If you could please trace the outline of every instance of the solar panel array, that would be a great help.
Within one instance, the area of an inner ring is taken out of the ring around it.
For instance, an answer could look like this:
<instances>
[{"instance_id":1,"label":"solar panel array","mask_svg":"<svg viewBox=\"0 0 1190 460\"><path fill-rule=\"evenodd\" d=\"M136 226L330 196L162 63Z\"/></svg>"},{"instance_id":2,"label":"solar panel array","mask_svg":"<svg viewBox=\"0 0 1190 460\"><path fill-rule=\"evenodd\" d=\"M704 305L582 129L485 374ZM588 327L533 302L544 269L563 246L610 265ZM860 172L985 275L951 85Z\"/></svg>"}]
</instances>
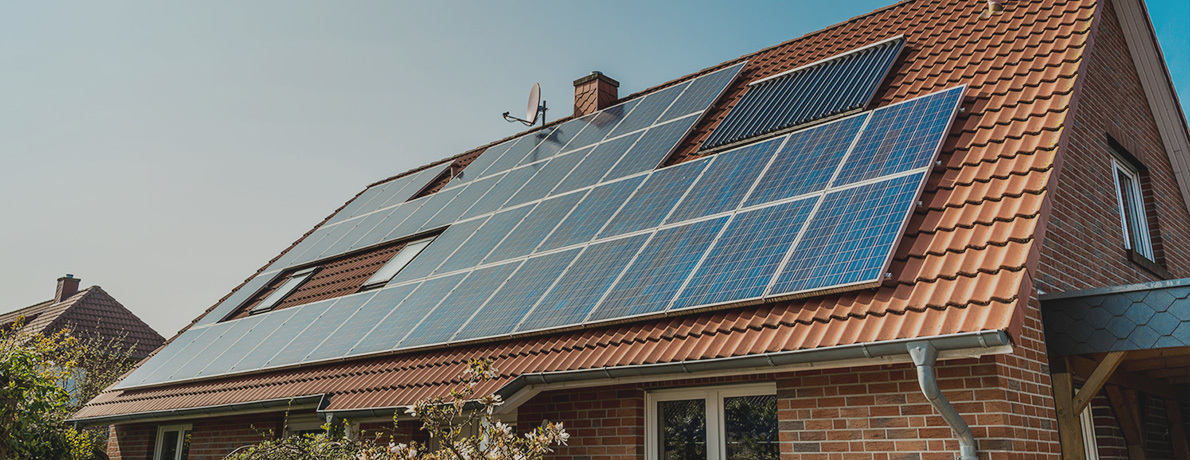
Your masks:
<instances>
[{"instance_id":1,"label":"solar panel array","mask_svg":"<svg viewBox=\"0 0 1190 460\"><path fill-rule=\"evenodd\" d=\"M374 354L453 342L618 321L719 304L807 295L847 287L876 285L883 280L890 258L966 88L957 87L715 155L504 208L490 202L491 210L452 224L385 288L189 330L159 354L166 360L186 362L163 364L156 356L119 384L123 388ZM790 182L797 194L782 193L770 184L810 171L812 177ZM550 161L583 149L588 156L599 148L561 149ZM460 182L453 189L481 183L482 177ZM197 356L215 356L214 361L190 363ZM516 191L500 193L506 202Z\"/></svg>"},{"instance_id":2,"label":"solar panel array","mask_svg":"<svg viewBox=\"0 0 1190 460\"><path fill-rule=\"evenodd\" d=\"M777 132L802 124L866 107L899 54L904 42L903 37L895 37L751 83L745 95L702 145L702 149L712 149L751 139L760 135Z\"/></svg>"}]
</instances>

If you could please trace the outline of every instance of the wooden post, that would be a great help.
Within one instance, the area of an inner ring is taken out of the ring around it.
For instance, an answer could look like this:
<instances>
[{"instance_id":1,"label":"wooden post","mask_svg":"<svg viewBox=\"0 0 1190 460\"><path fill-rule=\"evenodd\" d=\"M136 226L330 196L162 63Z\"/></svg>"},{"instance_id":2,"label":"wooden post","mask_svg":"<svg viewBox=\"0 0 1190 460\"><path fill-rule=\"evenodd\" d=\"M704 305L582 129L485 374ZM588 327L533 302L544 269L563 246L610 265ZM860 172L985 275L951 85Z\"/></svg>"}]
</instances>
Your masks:
<instances>
[{"instance_id":1,"label":"wooden post","mask_svg":"<svg viewBox=\"0 0 1190 460\"><path fill-rule=\"evenodd\" d=\"M1190 460L1190 442L1188 444L1186 427L1182 419L1182 415L1180 403L1174 400L1165 400L1167 418L1171 434L1171 441L1174 460Z\"/></svg>"},{"instance_id":2,"label":"wooden post","mask_svg":"<svg viewBox=\"0 0 1190 460\"><path fill-rule=\"evenodd\" d=\"M1060 439L1063 460L1085 460L1085 452L1078 412L1074 412L1074 395L1072 378L1068 368L1067 358L1056 358L1051 360L1054 395Z\"/></svg>"}]
</instances>

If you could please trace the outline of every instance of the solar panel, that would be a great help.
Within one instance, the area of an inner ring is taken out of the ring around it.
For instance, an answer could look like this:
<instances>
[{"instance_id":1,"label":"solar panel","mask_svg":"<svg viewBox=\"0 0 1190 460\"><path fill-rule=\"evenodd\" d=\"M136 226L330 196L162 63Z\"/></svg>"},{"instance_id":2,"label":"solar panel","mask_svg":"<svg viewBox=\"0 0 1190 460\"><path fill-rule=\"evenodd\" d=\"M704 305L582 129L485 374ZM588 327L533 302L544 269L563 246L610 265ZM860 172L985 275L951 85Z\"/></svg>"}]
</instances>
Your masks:
<instances>
[{"instance_id":1,"label":"solar panel","mask_svg":"<svg viewBox=\"0 0 1190 460\"><path fill-rule=\"evenodd\" d=\"M114 388L123 388L167 380L168 374L160 377L156 375L158 370L164 365L171 362L174 355L186 347L210 328L206 328L192 328L185 331L172 340L169 344L143 363L123 380L116 384Z\"/></svg>"},{"instance_id":2,"label":"solar panel","mask_svg":"<svg viewBox=\"0 0 1190 460\"><path fill-rule=\"evenodd\" d=\"M510 171L490 190L463 214L461 220L493 212L501 208L508 199L514 195L535 173L543 167L545 163L538 163Z\"/></svg>"},{"instance_id":3,"label":"solar panel","mask_svg":"<svg viewBox=\"0 0 1190 460\"><path fill-rule=\"evenodd\" d=\"M528 155L521 159L518 165L523 165L543 160L552 158L560 152L565 151L574 150L571 148L566 148L567 144L587 125L587 120L578 118L566 122L560 125L550 133L548 137L544 138Z\"/></svg>"},{"instance_id":4,"label":"solar panel","mask_svg":"<svg viewBox=\"0 0 1190 460\"><path fill-rule=\"evenodd\" d=\"M357 355L391 350L397 347L400 342L413 328L424 317L450 293L468 273L459 273L447 276L424 281L408 297L351 349L350 354Z\"/></svg>"},{"instance_id":5,"label":"solar panel","mask_svg":"<svg viewBox=\"0 0 1190 460\"><path fill-rule=\"evenodd\" d=\"M564 180L563 179L551 193L556 196L568 192L597 184L621 158L640 137L642 133L635 133L601 143L595 146Z\"/></svg>"},{"instance_id":6,"label":"solar panel","mask_svg":"<svg viewBox=\"0 0 1190 460\"><path fill-rule=\"evenodd\" d=\"M411 201L381 212L388 215L356 242L356 247L364 247L383 242L390 241L390 234L411 214L421 205L421 202Z\"/></svg>"},{"instance_id":7,"label":"solar panel","mask_svg":"<svg viewBox=\"0 0 1190 460\"><path fill-rule=\"evenodd\" d=\"M483 178L466 184L464 189L460 190L450 202L424 224L422 228L427 229L434 228L449 224L459 220L460 216L493 187L498 183L502 175L496 175Z\"/></svg>"},{"instance_id":8,"label":"solar panel","mask_svg":"<svg viewBox=\"0 0 1190 460\"><path fill-rule=\"evenodd\" d=\"M521 263L517 261L480 269L471 272L460 284L466 288L456 289L437 307L426 316L401 342L398 346L405 348L448 341L459 329L510 276Z\"/></svg>"},{"instance_id":9,"label":"solar panel","mask_svg":"<svg viewBox=\"0 0 1190 460\"><path fill-rule=\"evenodd\" d=\"M445 273L473 267L479 264L491 250L495 248L529 212L533 209L535 205L530 205L499 212L493 215L468 239L448 258L437 268L436 273Z\"/></svg>"},{"instance_id":10,"label":"solar panel","mask_svg":"<svg viewBox=\"0 0 1190 460\"><path fill-rule=\"evenodd\" d=\"M589 148L570 152L549 160L504 206L510 207L544 198L562 181L589 152Z\"/></svg>"},{"instance_id":11,"label":"solar panel","mask_svg":"<svg viewBox=\"0 0 1190 460\"><path fill-rule=\"evenodd\" d=\"M168 378L172 380L186 379L201 376L201 371L212 362L212 357L218 357L230 350L231 346L246 336L261 320L261 316L252 316L222 323L216 326L223 328L223 332L218 339L214 341L191 360L183 365Z\"/></svg>"},{"instance_id":12,"label":"solar panel","mask_svg":"<svg viewBox=\"0 0 1190 460\"><path fill-rule=\"evenodd\" d=\"M674 206L690 188L708 164L706 161L694 161L673 166L653 172L646 181L615 215L599 234L598 238L604 238L657 226L664 220Z\"/></svg>"},{"instance_id":13,"label":"solar panel","mask_svg":"<svg viewBox=\"0 0 1190 460\"><path fill-rule=\"evenodd\" d=\"M350 225L351 229L333 245L325 251L323 257L327 257L344 253L350 250L364 247L357 243L367 234L381 222L387 218L389 213L384 211L379 211L353 221L346 222L341 225Z\"/></svg>"},{"instance_id":14,"label":"solar panel","mask_svg":"<svg viewBox=\"0 0 1190 460\"><path fill-rule=\"evenodd\" d=\"M892 40L886 40L750 84L746 93L702 145L705 150L745 140L830 116L864 108L872 97L900 52L904 40L899 37Z\"/></svg>"},{"instance_id":15,"label":"solar panel","mask_svg":"<svg viewBox=\"0 0 1190 460\"><path fill-rule=\"evenodd\" d=\"M965 86L960 86L900 103L880 108L872 112L871 118L832 185L839 186L929 166L934 160L964 93Z\"/></svg>"},{"instance_id":16,"label":"solar panel","mask_svg":"<svg viewBox=\"0 0 1190 460\"><path fill-rule=\"evenodd\" d=\"M411 198L424 189L445 171L452 166L453 162L446 162L439 165L428 168L409 176L410 184L398 193L390 197L376 209L379 209L407 202Z\"/></svg>"},{"instance_id":17,"label":"solar panel","mask_svg":"<svg viewBox=\"0 0 1190 460\"><path fill-rule=\"evenodd\" d=\"M390 286L426 277L433 273L436 268L468 239L473 235L486 219L475 219L450 226L432 242L415 258L390 281Z\"/></svg>"},{"instance_id":18,"label":"solar panel","mask_svg":"<svg viewBox=\"0 0 1190 460\"><path fill-rule=\"evenodd\" d=\"M586 248L554 286L516 329L517 333L580 324L615 281L648 238L648 233L597 243Z\"/></svg>"},{"instance_id":19,"label":"solar panel","mask_svg":"<svg viewBox=\"0 0 1190 460\"><path fill-rule=\"evenodd\" d=\"M370 187L366 189L345 206L327 221L327 224L337 223L352 217L356 216L358 211L382 193L388 187L393 186L398 189L403 188L406 184L403 182L395 183L391 183L382 184Z\"/></svg>"},{"instance_id":20,"label":"solar panel","mask_svg":"<svg viewBox=\"0 0 1190 460\"><path fill-rule=\"evenodd\" d=\"M250 280L242 287L231 294L209 313L205 315L196 322L195 327L216 323L231 313L271 281L276 275L276 273L258 275Z\"/></svg>"},{"instance_id":21,"label":"solar panel","mask_svg":"<svg viewBox=\"0 0 1190 460\"><path fill-rule=\"evenodd\" d=\"M915 173L852 188L829 192L822 200L819 211L807 223L805 233L797 243L781 273L770 289L770 295L804 292L827 288L882 281L890 257L892 247L900 237L908 214L912 209L925 173Z\"/></svg>"},{"instance_id":22,"label":"solar panel","mask_svg":"<svg viewBox=\"0 0 1190 460\"><path fill-rule=\"evenodd\" d=\"M455 187L480 178L485 177L484 172L488 168L515 144L521 139L519 137L485 149L480 155L455 176L452 180L448 182L445 188ZM495 173L500 171L492 171Z\"/></svg>"},{"instance_id":23,"label":"solar panel","mask_svg":"<svg viewBox=\"0 0 1190 460\"><path fill-rule=\"evenodd\" d=\"M651 127L619 162L603 179L608 181L638 173L653 170L667 158L681 140L684 139L699 117L692 116L664 124Z\"/></svg>"},{"instance_id":24,"label":"solar panel","mask_svg":"<svg viewBox=\"0 0 1190 460\"><path fill-rule=\"evenodd\" d=\"M772 164L759 181L747 200L746 206L750 206L824 190L869 116L865 113L792 133Z\"/></svg>"},{"instance_id":25,"label":"solar panel","mask_svg":"<svg viewBox=\"0 0 1190 460\"><path fill-rule=\"evenodd\" d=\"M769 163L784 140L779 138L750 145L728 152L718 154L710 158L711 162L706 170L666 220L666 222L680 222L736 209L751 188L755 180Z\"/></svg>"},{"instance_id":26,"label":"solar panel","mask_svg":"<svg viewBox=\"0 0 1190 460\"><path fill-rule=\"evenodd\" d=\"M465 188L457 187L449 190L442 190L429 196L427 200L395 229L390 234L390 238L403 238L417 233L423 229L434 228L427 226L431 219L450 203L453 198L462 192Z\"/></svg>"},{"instance_id":27,"label":"solar panel","mask_svg":"<svg viewBox=\"0 0 1190 460\"><path fill-rule=\"evenodd\" d=\"M352 225L344 225L355 221L350 220L336 225L327 227L321 238L309 245L307 250L303 252L300 256L296 257L291 265L301 265L313 261L318 260L321 255L332 246L347 233L351 230Z\"/></svg>"},{"instance_id":28,"label":"solar panel","mask_svg":"<svg viewBox=\"0 0 1190 460\"><path fill-rule=\"evenodd\" d=\"M231 367L230 372L260 369L267 365L271 358L289 344L297 336L314 322L335 300L331 299L285 309L295 311L271 334L266 337L261 337L258 345L253 349L246 352L242 359Z\"/></svg>"},{"instance_id":29,"label":"solar panel","mask_svg":"<svg viewBox=\"0 0 1190 460\"><path fill-rule=\"evenodd\" d=\"M540 142L548 137L554 128L550 127L524 135L513 145L482 174L485 176L510 170L520 165L522 160L528 156L537 146Z\"/></svg>"},{"instance_id":30,"label":"solar panel","mask_svg":"<svg viewBox=\"0 0 1190 460\"><path fill-rule=\"evenodd\" d=\"M691 82L689 86L683 93L670 107L657 122L664 122L707 109L725 90L735 79L746 63L742 62L730 67L699 77Z\"/></svg>"},{"instance_id":31,"label":"solar panel","mask_svg":"<svg viewBox=\"0 0 1190 460\"><path fill-rule=\"evenodd\" d=\"M228 323L219 323L207 327L189 343L180 349L168 361L163 363L160 367L154 370L153 377L158 381L168 381L182 367L196 357L200 356L204 350L212 344L217 342L224 333L233 326Z\"/></svg>"},{"instance_id":32,"label":"solar panel","mask_svg":"<svg viewBox=\"0 0 1190 460\"><path fill-rule=\"evenodd\" d=\"M542 202L533 209L483 261L489 263L530 254L551 232L567 215L586 194L586 192L579 192L548 199Z\"/></svg>"},{"instance_id":33,"label":"solar panel","mask_svg":"<svg viewBox=\"0 0 1190 460\"><path fill-rule=\"evenodd\" d=\"M610 107L595 113L588 119L588 123L578 135L568 144L567 149L576 149L594 144L602 140L624 119L629 116L631 111L636 107L641 99L635 99Z\"/></svg>"},{"instance_id":34,"label":"solar panel","mask_svg":"<svg viewBox=\"0 0 1190 460\"><path fill-rule=\"evenodd\" d=\"M759 298L763 295L814 206L818 201L817 196L784 203L740 213L735 216L677 298L671 310Z\"/></svg>"},{"instance_id":35,"label":"solar panel","mask_svg":"<svg viewBox=\"0 0 1190 460\"><path fill-rule=\"evenodd\" d=\"M332 334L315 348L302 362L310 362L347 356L352 347L369 332L386 316L398 306L419 284L412 283L403 285L388 287L375 291L373 296L348 319Z\"/></svg>"},{"instance_id":36,"label":"solar panel","mask_svg":"<svg viewBox=\"0 0 1190 460\"><path fill-rule=\"evenodd\" d=\"M591 322L630 317L664 311L726 223L728 216L694 222L686 225L659 230L640 252L633 263L588 318Z\"/></svg>"},{"instance_id":37,"label":"solar panel","mask_svg":"<svg viewBox=\"0 0 1190 460\"><path fill-rule=\"evenodd\" d=\"M250 318L259 318L259 323L247 334L238 340L230 343L226 351L213 359L209 360L208 365L199 372L199 376L211 376L224 374L231 371L232 367L270 336L288 320L297 311L293 309L285 309L251 316Z\"/></svg>"},{"instance_id":38,"label":"solar panel","mask_svg":"<svg viewBox=\"0 0 1190 460\"><path fill-rule=\"evenodd\" d=\"M510 334L521 320L546 291L558 278L580 252L581 247L568 250L545 254L528 258L521 266L478 312L471 317L468 323L459 330L453 340L462 340Z\"/></svg>"},{"instance_id":39,"label":"solar panel","mask_svg":"<svg viewBox=\"0 0 1190 460\"><path fill-rule=\"evenodd\" d=\"M274 356L270 359L266 366L275 367L296 364L302 361L324 341L330 337L369 299L376 293L364 292L338 298L334 303L324 307L323 313Z\"/></svg>"},{"instance_id":40,"label":"solar panel","mask_svg":"<svg viewBox=\"0 0 1190 460\"><path fill-rule=\"evenodd\" d=\"M591 241L602 227L616 212L624 202L640 185L645 180L644 175L619 181L600 185L592 189L588 194L541 245L537 251L545 251Z\"/></svg>"},{"instance_id":41,"label":"solar panel","mask_svg":"<svg viewBox=\"0 0 1190 460\"><path fill-rule=\"evenodd\" d=\"M631 114L620 123L611 133L609 137L615 137L649 127L656 122L660 116L678 97L688 85L687 81L650 94L643 98Z\"/></svg>"}]
</instances>

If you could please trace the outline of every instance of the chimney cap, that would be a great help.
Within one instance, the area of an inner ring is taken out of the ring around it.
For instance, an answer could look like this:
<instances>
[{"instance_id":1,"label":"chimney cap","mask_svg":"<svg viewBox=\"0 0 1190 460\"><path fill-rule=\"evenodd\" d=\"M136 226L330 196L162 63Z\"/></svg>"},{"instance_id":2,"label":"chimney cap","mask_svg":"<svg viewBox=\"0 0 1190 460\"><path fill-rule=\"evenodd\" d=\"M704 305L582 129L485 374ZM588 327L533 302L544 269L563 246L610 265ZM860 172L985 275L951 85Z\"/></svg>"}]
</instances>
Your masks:
<instances>
[{"instance_id":1,"label":"chimney cap","mask_svg":"<svg viewBox=\"0 0 1190 460\"><path fill-rule=\"evenodd\" d=\"M59 280L72 279L75 277L73 276L75 275L67 273L69 274L64 274L66 275L60 278L59 279Z\"/></svg>"},{"instance_id":2,"label":"chimney cap","mask_svg":"<svg viewBox=\"0 0 1190 460\"><path fill-rule=\"evenodd\" d=\"M573 84L576 86L595 80L601 80L617 88L620 84L619 82L606 75L599 71L592 71L590 74L575 80Z\"/></svg>"}]
</instances>

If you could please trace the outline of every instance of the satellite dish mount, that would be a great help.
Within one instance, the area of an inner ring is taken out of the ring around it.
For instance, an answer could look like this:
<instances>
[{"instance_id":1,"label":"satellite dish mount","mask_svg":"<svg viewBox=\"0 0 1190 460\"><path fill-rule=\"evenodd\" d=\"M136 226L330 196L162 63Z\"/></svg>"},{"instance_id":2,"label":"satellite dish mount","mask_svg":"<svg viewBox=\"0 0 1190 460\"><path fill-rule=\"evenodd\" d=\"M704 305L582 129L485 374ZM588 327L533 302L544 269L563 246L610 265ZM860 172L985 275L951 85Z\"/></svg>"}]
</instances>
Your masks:
<instances>
[{"instance_id":1,"label":"satellite dish mount","mask_svg":"<svg viewBox=\"0 0 1190 460\"><path fill-rule=\"evenodd\" d=\"M540 117L543 126L545 123L545 114L548 109L545 101L541 100L540 89L539 83L534 83L531 89L528 103L526 115L524 119L516 117L510 115L510 112L504 112L502 116L508 122L519 122L527 126L533 126Z\"/></svg>"}]
</instances>

